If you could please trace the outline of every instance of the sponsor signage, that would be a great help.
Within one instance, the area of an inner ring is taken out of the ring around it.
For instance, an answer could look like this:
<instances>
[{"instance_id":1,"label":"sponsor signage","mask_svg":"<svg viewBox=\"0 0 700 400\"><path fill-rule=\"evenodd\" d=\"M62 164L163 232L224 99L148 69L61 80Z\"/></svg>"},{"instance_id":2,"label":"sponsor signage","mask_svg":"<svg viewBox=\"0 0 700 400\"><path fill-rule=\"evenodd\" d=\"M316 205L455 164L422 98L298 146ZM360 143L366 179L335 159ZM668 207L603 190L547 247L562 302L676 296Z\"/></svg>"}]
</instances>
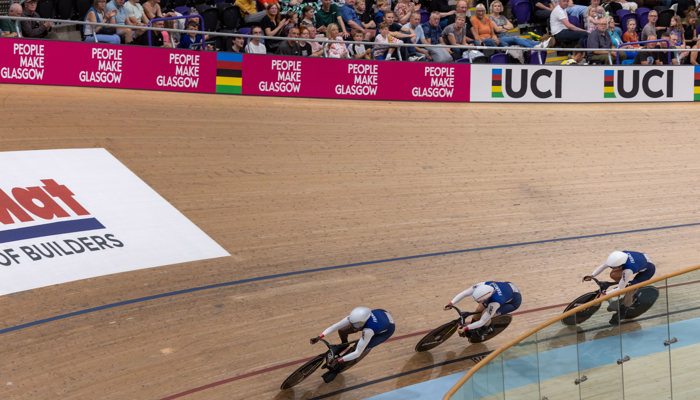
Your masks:
<instances>
[{"instance_id":1,"label":"sponsor signage","mask_svg":"<svg viewBox=\"0 0 700 400\"><path fill-rule=\"evenodd\" d=\"M0 83L44 84L161 90L214 93L215 87L216 54L212 52L197 52L180 50L156 49L139 46L116 46L92 43L25 40L1 40L0 45Z\"/></svg>"},{"instance_id":2,"label":"sponsor signage","mask_svg":"<svg viewBox=\"0 0 700 400\"><path fill-rule=\"evenodd\" d=\"M242 94L259 95L329 98L394 100L447 101L469 101L469 64L442 64L399 62L356 61L352 60L269 56L258 55L243 55L243 69Z\"/></svg>"},{"instance_id":3,"label":"sponsor signage","mask_svg":"<svg viewBox=\"0 0 700 400\"><path fill-rule=\"evenodd\" d=\"M0 181L0 295L102 275L210 258L227 256L228 253L107 152L103 149L76 149L15 152L0 152L0 167L4 171Z\"/></svg>"},{"instance_id":4,"label":"sponsor signage","mask_svg":"<svg viewBox=\"0 0 700 400\"><path fill-rule=\"evenodd\" d=\"M634 66L588 66L584 67L568 66L472 65L471 101L496 102L607 102L624 101L628 102L673 101L693 101L695 96L693 84L695 75L693 67Z\"/></svg>"}]
</instances>

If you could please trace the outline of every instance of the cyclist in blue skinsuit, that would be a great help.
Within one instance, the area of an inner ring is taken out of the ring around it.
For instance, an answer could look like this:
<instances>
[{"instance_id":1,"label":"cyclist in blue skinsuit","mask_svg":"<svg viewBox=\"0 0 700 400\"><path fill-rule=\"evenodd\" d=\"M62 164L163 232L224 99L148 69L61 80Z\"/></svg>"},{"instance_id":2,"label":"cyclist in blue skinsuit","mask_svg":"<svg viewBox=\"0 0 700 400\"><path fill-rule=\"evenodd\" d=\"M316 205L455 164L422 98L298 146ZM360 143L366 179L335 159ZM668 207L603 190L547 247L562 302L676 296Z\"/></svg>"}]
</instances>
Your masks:
<instances>
[{"instance_id":1,"label":"cyclist in blue skinsuit","mask_svg":"<svg viewBox=\"0 0 700 400\"><path fill-rule=\"evenodd\" d=\"M510 282L503 282L488 281L478 283L460 293L448 304L443 308L447 310L451 309L453 305L469 295L479 304L475 312L482 312L480 319L460 328L460 333L462 336L466 332L481 328L480 334L484 335L493 331L491 320L494 316L509 314L518 309L521 304L522 298L516 286Z\"/></svg>"},{"instance_id":2,"label":"cyclist in blue skinsuit","mask_svg":"<svg viewBox=\"0 0 700 400\"><path fill-rule=\"evenodd\" d=\"M605 263L600 266L590 275L585 276L582 280L587 281L596 276L609 267L613 269L622 268L622 274L618 286L602 294L608 294L634 284L646 281L652 278L655 272L655 266L647 255L643 253L631 251L613 251L608 257ZM610 324L618 324L621 319L624 319L628 308L632 305L637 289L625 294L623 302L619 307L619 313L615 313L611 319Z\"/></svg>"},{"instance_id":3,"label":"cyclist in blue skinsuit","mask_svg":"<svg viewBox=\"0 0 700 400\"><path fill-rule=\"evenodd\" d=\"M317 342L322 338L336 331L338 332L341 342L346 343L348 339L349 334L362 331L362 335L357 344L353 352L340 356L333 361L329 362L330 371L323 375L324 381L329 382L333 380L337 374L342 368L342 364L349 361L363 358L373 348L387 340L395 332L395 325L392 316L386 311L382 309L377 309L371 310L366 307L356 307L349 315L325 330L318 336L310 339L311 345Z\"/></svg>"}]
</instances>

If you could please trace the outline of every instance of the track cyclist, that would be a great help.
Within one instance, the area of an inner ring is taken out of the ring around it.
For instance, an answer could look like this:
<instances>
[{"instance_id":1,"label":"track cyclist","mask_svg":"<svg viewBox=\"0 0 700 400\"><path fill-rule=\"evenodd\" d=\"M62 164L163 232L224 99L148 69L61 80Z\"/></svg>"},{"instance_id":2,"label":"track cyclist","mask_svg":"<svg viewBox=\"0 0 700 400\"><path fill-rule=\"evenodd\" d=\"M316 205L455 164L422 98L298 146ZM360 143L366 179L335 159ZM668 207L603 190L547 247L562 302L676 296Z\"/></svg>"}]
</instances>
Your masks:
<instances>
[{"instance_id":1,"label":"track cyclist","mask_svg":"<svg viewBox=\"0 0 700 400\"><path fill-rule=\"evenodd\" d=\"M330 370L323 377L326 382L332 381L335 377L343 368L343 363L353 360L358 361L366 356L371 349L382 343L392 336L395 330L395 325L392 316L386 311L382 309L376 309L372 310L367 307L357 307L352 310L350 314L335 324L329 327L318 336L310 339L311 345L330 334L337 331L340 338L341 342L346 343L348 339L348 335L362 331L362 335L353 351L347 354L340 355L329 363Z\"/></svg>"},{"instance_id":2,"label":"track cyclist","mask_svg":"<svg viewBox=\"0 0 700 400\"><path fill-rule=\"evenodd\" d=\"M603 272L608 267L612 268L611 278L617 281L619 275L619 282L616 287L607 291L603 294L609 294L625 287L631 285L646 281L652 278L655 272L655 266L647 255L643 253L631 251L613 251L602 265L597 268L592 274L583 277L583 281L587 281ZM625 294L622 304L619 307L619 313L615 313L610 320L610 324L618 324L621 319L624 319L627 311L632 304L637 290ZM609 307L607 311L614 311L614 307Z\"/></svg>"},{"instance_id":3,"label":"track cyclist","mask_svg":"<svg viewBox=\"0 0 700 400\"><path fill-rule=\"evenodd\" d=\"M481 316L479 320L475 321L459 329L459 334L463 336L469 331L473 331L479 329L478 334L484 336L492 332L493 328L491 321L494 316L510 314L521 306L522 297L516 286L510 282L487 281L478 283L455 296L450 303L445 306L443 310L449 310L455 304L464 298L470 295L479 304L475 312L481 312Z\"/></svg>"}]
</instances>

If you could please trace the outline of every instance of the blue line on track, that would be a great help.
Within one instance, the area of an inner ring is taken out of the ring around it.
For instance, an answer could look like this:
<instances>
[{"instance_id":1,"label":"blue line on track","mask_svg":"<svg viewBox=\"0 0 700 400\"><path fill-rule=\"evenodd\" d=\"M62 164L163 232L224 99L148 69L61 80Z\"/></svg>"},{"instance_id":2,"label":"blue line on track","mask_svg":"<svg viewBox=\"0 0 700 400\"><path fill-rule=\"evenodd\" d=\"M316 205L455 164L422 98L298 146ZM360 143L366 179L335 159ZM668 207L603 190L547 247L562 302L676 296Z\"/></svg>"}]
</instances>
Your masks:
<instances>
[{"instance_id":1,"label":"blue line on track","mask_svg":"<svg viewBox=\"0 0 700 400\"><path fill-rule=\"evenodd\" d=\"M640 229L622 231L542 240L509 244L489 246L409 256L339 265L264 276L203 286L138 298L72 312L2 329L0 329L0 334L3 334L46 323L98 311L151 300L229 286L233 286L252 282L268 280L278 278L332 270L415 259L496 249L527 246L531 245L583 239L652 231L674 229L687 227L700 226L700 222L692 223Z\"/></svg>"}]
</instances>

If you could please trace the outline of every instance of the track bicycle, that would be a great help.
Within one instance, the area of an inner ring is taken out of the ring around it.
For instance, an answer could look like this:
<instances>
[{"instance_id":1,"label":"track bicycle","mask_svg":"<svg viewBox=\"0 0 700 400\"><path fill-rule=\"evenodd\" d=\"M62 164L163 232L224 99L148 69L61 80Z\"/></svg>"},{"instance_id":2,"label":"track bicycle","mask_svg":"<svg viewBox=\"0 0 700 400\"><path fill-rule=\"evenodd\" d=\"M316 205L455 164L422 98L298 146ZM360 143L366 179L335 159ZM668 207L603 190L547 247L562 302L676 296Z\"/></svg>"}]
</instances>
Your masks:
<instances>
[{"instance_id":1,"label":"track bicycle","mask_svg":"<svg viewBox=\"0 0 700 400\"><path fill-rule=\"evenodd\" d=\"M333 380L338 373L346 370L357 363L359 359L349 361L330 367L328 363L340 355L353 351L358 341L354 340L349 342L333 345L321 338L319 340L327 346L328 350L314 357L302 365L285 379L280 388L282 390L288 389L300 383L313 373L320 367L329 370L323 376L325 382L328 383Z\"/></svg>"},{"instance_id":2,"label":"track bicycle","mask_svg":"<svg viewBox=\"0 0 700 400\"><path fill-rule=\"evenodd\" d=\"M482 312L464 312L452 304L452 308L459 314L459 318L455 319L436 328L424 336L415 346L415 351L420 352L431 350L444 342L452 336L458 329L468 324L466 318L473 315L480 315ZM491 326L486 326L470 331L465 332L462 336L467 338L470 343L480 343L489 340L503 331L511 322L513 316L507 315L494 316L491 320Z\"/></svg>"},{"instance_id":3,"label":"track bicycle","mask_svg":"<svg viewBox=\"0 0 700 400\"><path fill-rule=\"evenodd\" d=\"M640 288L634 295L632 304L628 308L624 320L636 318L648 310L655 302L659 295L658 289L651 285ZM578 297L566 306L564 310L566 312L574 308L587 303L601 297L609 287L618 284L614 282L601 281L591 276L591 281L595 282L598 286L598 290L586 293ZM601 303L597 303L562 319L563 324L568 325L574 325L579 324L589 319L601 307ZM607 308L608 311L618 311L617 300L611 300L610 304Z\"/></svg>"}]
</instances>

